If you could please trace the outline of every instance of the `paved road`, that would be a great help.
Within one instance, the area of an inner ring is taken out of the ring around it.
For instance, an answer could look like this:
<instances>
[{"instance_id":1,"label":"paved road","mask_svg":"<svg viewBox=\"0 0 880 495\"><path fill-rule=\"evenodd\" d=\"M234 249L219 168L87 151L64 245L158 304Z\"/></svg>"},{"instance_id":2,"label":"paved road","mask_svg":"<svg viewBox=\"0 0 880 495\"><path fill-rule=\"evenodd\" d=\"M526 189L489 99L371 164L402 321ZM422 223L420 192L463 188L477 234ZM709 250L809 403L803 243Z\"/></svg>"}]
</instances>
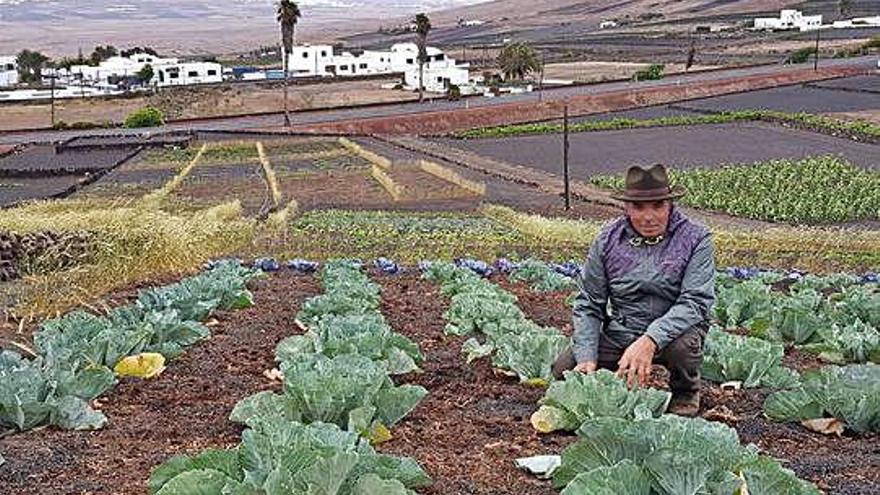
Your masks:
<instances>
[{"instance_id":1,"label":"paved road","mask_svg":"<svg viewBox=\"0 0 880 495\"><path fill-rule=\"evenodd\" d=\"M403 103L374 107L303 112L293 115L297 124L319 123L341 120L420 113L428 111L451 110L468 107L478 107L539 100L540 94L536 93L513 95L496 98L471 98L456 102L441 100L424 103ZM626 89L674 85L694 81L706 81L803 69L809 65L790 66L767 66L688 74L669 77L659 81L629 82L616 82L584 86L558 88L544 91L543 100L558 100L573 96L596 94ZM240 130L278 126L283 125L283 116L279 114L262 116L234 117L202 121L172 123L160 129L153 129L148 132L209 130L213 131ZM38 141L46 142L63 140L74 136L93 135L139 134L145 130L101 129L85 131L37 131L0 134L0 144L11 144ZM846 59L834 59L821 62L823 67L840 67L851 66L866 69L876 68L877 56Z\"/></svg>"}]
</instances>

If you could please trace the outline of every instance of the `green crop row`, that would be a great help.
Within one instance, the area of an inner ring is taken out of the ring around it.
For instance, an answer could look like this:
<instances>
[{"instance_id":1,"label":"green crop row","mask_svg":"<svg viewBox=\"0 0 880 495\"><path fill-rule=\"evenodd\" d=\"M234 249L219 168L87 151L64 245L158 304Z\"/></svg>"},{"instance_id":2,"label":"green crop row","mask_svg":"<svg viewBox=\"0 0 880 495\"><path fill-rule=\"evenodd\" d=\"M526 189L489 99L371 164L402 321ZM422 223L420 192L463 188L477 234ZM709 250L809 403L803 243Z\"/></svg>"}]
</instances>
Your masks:
<instances>
[{"instance_id":1,"label":"green crop row","mask_svg":"<svg viewBox=\"0 0 880 495\"><path fill-rule=\"evenodd\" d=\"M0 351L0 435L13 431L23 431L47 424L67 429L98 429L106 424L107 419L101 412L92 409L89 402L111 388L116 382L116 374L124 374L119 365L127 357L151 353L170 359L182 353L183 349L210 335L210 331L202 323L217 309L238 309L253 306L252 296L244 284L258 274L233 262L224 262L207 272L168 286L141 290L135 303L114 309L102 317L79 310L43 323L34 336L36 354L34 359L27 359L12 351Z\"/></svg>"},{"instance_id":2,"label":"green crop row","mask_svg":"<svg viewBox=\"0 0 880 495\"><path fill-rule=\"evenodd\" d=\"M671 182L686 187L688 194L680 200L683 204L699 208L723 212L742 217L778 222L805 224L821 224L880 219L880 173L865 170L853 165L841 157L825 155L795 160L776 160L750 165L729 165L714 169L671 170ZM597 176L590 181L594 184L605 188L618 189L623 188L623 178L619 176Z\"/></svg>"},{"instance_id":3,"label":"green crop row","mask_svg":"<svg viewBox=\"0 0 880 495\"><path fill-rule=\"evenodd\" d=\"M443 294L451 298L450 307L443 317L448 321L446 333L454 335L478 335L484 342L471 337L462 347L469 360L493 354L493 365L516 375L526 384L550 384L531 419L532 424L541 434L562 430L578 432L578 441L565 449L551 475L554 487L569 495L585 493L611 493L672 495L682 493L784 493L795 495L817 495L815 486L798 478L774 459L759 455L754 447L741 445L735 429L699 418L681 418L663 414L671 398L668 392L646 388L631 389L612 372L603 369L590 375L568 371L562 381L554 381L549 366L569 341L554 329L540 327L526 318L518 307L514 296L465 268L443 263L426 265L425 277L441 284ZM516 461L528 463L532 458Z\"/></svg>"},{"instance_id":4,"label":"green crop row","mask_svg":"<svg viewBox=\"0 0 880 495\"><path fill-rule=\"evenodd\" d=\"M641 119L619 118L581 122L569 125L569 130L573 133L631 129L641 128L715 124L720 124L744 121L757 121L761 120L802 126L826 132L847 133L875 138L880 137L880 125L865 121L845 121L807 113L791 113L768 110L737 110L701 115L684 115L661 117L650 119ZM554 134L563 132L563 124L543 122L473 129L456 133L455 138L496 138L538 134Z\"/></svg>"},{"instance_id":5,"label":"green crop row","mask_svg":"<svg viewBox=\"0 0 880 495\"><path fill-rule=\"evenodd\" d=\"M492 355L493 365L520 379L524 383L540 386L546 385L553 379L551 367L556 357L568 343L568 339L556 328L543 327L528 319L518 306L516 296L477 275L468 269L444 262L436 262L429 265L423 277L441 284L443 294L451 298L450 309L443 314L447 322L446 334L456 336L471 336L462 346L462 351L468 362Z\"/></svg>"},{"instance_id":6,"label":"green crop row","mask_svg":"<svg viewBox=\"0 0 880 495\"><path fill-rule=\"evenodd\" d=\"M306 300L297 318L309 326L306 334L293 336L281 342L275 351L284 384L282 392L263 391L241 400L230 415L230 420L246 426L241 443L232 449L211 449L194 456L177 456L166 461L152 472L149 490L150 495L177 495L185 493L218 493L264 495L287 493L353 495L389 494L414 495L413 488L430 485L432 481L414 459L378 454L371 446L391 438L388 428L409 413L428 392L420 386L395 385L388 375L416 371L422 356L416 345L405 337L392 331L379 311L380 289L354 262L334 261L326 265L319 276L326 293Z\"/></svg>"},{"instance_id":7,"label":"green crop row","mask_svg":"<svg viewBox=\"0 0 880 495\"><path fill-rule=\"evenodd\" d=\"M374 259L381 256L404 262L415 262L425 259L452 259L458 257L470 257L489 258L506 255L512 250L527 243L528 239L518 232L490 219L475 215L433 213L429 214L361 211L348 211L331 210L306 213L294 222L289 242L285 246L292 246L296 251L278 253L279 257L303 257L309 259L357 258L364 259Z\"/></svg>"}]
</instances>

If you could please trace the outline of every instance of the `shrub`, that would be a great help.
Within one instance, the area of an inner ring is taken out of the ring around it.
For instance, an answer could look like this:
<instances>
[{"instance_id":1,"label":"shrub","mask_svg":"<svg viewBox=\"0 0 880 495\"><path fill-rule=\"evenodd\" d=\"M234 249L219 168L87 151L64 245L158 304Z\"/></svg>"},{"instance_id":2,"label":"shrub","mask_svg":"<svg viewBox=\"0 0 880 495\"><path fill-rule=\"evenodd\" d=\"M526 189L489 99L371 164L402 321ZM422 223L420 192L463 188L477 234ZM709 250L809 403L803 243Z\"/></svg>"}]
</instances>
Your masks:
<instances>
[{"instance_id":1,"label":"shrub","mask_svg":"<svg viewBox=\"0 0 880 495\"><path fill-rule=\"evenodd\" d=\"M461 91L458 85L451 84L448 89L447 96L449 100L456 101L461 98Z\"/></svg>"},{"instance_id":2,"label":"shrub","mask_svg":"<svg viewBox=\"0 0 880 495\"><path fill-rule=\"evenodd\" d=\"M648 67L637 72L633 77L633 81L654 80L661 80L664 76L665 65L661 64L653 64Z\"/></svg>"},{"instance_id":3,"label":"shrub","mask_svg":"<svg viewBox=\"0 0 880 495\"><path fill-rule=\"evenodd\" d=\"M792 64L797 64L807 62L816 52L816 47L806 47L797 50L791 53L785 63Z\"/></svg>"},{"instance_id":4,"label":"shrub","mask_svg":"<svg viewBox=\"0 0 880 495\"><path fill-rule=\"evenodd\" d=\"M165 117L164 112L154 107L144 107L129 114L126 118L124 124L125 129L126 128L157 127L165 124Z\"/></svg>"}]
</instances>

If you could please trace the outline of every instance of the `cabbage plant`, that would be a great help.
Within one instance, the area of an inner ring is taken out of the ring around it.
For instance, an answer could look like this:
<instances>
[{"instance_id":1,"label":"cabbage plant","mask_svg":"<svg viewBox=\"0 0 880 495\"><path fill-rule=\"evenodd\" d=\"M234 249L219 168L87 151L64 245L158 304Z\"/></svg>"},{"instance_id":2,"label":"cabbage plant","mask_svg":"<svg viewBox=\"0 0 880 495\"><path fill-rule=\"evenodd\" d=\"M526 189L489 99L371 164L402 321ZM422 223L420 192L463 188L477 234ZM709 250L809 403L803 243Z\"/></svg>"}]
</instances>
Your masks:
<instances>
[{"instance_id":1,"label":"cabbage plant","mask_svg":"<svg viewBox=\"0 0 880 495\"><path fill-rule=\"evenodd\" d=\"M834 364L863 363L871 362L880 365L880 330L856 318L848 324L836 323L818 330L822 341L804 346L805 350L815 353L823 360Z\"/></svg>"},{"instance_id":2,"label":"cabbage plant","mask_svg":"<svg viewBox=\"0 0 880 495\"><path fill-rule=\"evenodd\" d=\"M784 351L783 345L756 338L730 334L716 327L712 327L706 337L702 370L703 378L718 383L733 381L741 381L744 387L766 387L781 388L795 384L798 379L797 373L782 366Z\"/></svg>"},{"instance_id":3,"label":"cabbage plant","mask_svg":"<svg viewBox=\"0 0 880 495\"><path fill-rule=\"evenodd\" d=\"M25 430L46 424L68 429L94 429L102 427L107 421L104 415L90 407L89 402L111 388L117 382L112 369L126 357L147 352L158 353L170 358L179 355L184 348L208 336L210 331L199 322L216 309L234 309L252 304L252 297L246 286L247 280L259 274L232 261L216 263L210 270L168 286L140 291L136 303L116 308L104 317L81 311L74 311L64 316L44 322L34 336L37 357L30 361L11 351L0 356L0 430Z\"/></svg>"},{"instance_id":4,"label":"cabbage plant","mask_svg":"<svg viewBox=\"0 0 880 495\"><path fill-rule=\"evenodd\" d=\"M425 271L424 278L442 283L442 292L451 298L450 306L443 316L447 320L446 333L455 336L473 336L463 344L462 351L468 362L494 354L493 365L516 375L522 382L542 386L553 380L551 365L570 340L556 329L541 326L528 319L518 306L516 297L494 284L474 274L472 270L445 263L432 263Z\"/></svg>"},{"instance_id":5,"label":"cabbage plant","mask_svg":"<svg viewBox=\"0 0 880 495\"><path fill-rule=\"evenodd\" d=\"M277 420L259 422L242 434L242 442L237 448L226 450L208 450L198 455L173 457L154 470L149 480L149 494L156 495L207 494L257 495L308 494L323 495L415 495L412 489L429 485L431 480L414 459L379 454L356 434L342 430L334 425L319 423L307 425L295 422Z\"/></svg>"},{"instance_id":6,"label":"cabbage plant","mask_svg":"<svg viewBox=\"0 0 880 495\"><path fill-rule=\"evenodd\" d=\"M800 345L816 342L820 338L818 330L829 323L826 315L822 295L815 290L807 288L792 292L786 297L779 297L772 310L771 323L766 333L766 337L773 340Z\"/></svg>"},{"instance_id":7,"label":"cabbage plant","mask_svg":"<svg viewBox=\"0 0 880 495\"><path fill-rule=\"evenodd\" d=\"M139 291L137 305L147 311L175 310L182 321L205 321L215 309L235 310L253 307L253 297L246 285L249 280L258 276L261 272L251 270L234 261L224 261L214 264L213 268L196 276L185 279L178 283L162 287L147 289Z\"/></svg>"},{"instance_id":8,"label":"cabbage plant","mask_svg":"<svg viewBox=\"0 0 880 495\"><path fill-rule=\"evenodd\" d=\"M289 361L282 362L281 369L284 375L284 389L282 393L262 392L240 401L235 407L230 420L252 426L259 421L282 420L309 423L319 422L330 423L355 431L369 437L380 436L417 406L427 393L423 387L411 385L395 386L388 376L385 367L364 356L353 354L338 355L332 358L319 354L302 354Z\"/></svg>"},{"instance_id":9,"label":"cabbage plant","mask_svg":"<svg viewBox=\"0 0 880 495\"><path fill-rule=\"evenodd\" d=\"M770 418L777 421L800 421L830 417L837 418L845 422L847 427L858 433L875 432L880 431L880 365L850 365L844 367L828 366L816 371L805 373L798 387L771 394L764 403L764 412Z\"/></svg>"},{"instance_id":10,"label":"cabbage plant","mask_svg":"<svg viewBox=\"0 0 880 495\"><path fill-rule=\"evenodd\" d=\"M540 402L541 406L532 416L531 423L536 430L542 433L547 433L559 430L575 431L586 421L595 418L607 417L632 419L638 417L659 416L665 412L671 397L669 392L648 388L627 388L625 381L612 372L604 369L591 374L575 372L566 372L564 381L558 381L551 384Z\"/></svg>"},{"instance_id":11,"label":"cabbage plant","mask_svg":"<svg viewBox=\"0 0 880 495\"><path fill-rule=\"evenodd\" d=\"M607 417L588 420L576 431L580 440L563 451L561 465L553 474L554 485L568 495L595 494L659 495L747 493L751 495L817 495L821 492L813 485L800 479L773 459L759 455L753 446L742 446L735 430L723 424L700 419L665 415L659 418L627 419Z\"/></svg>"},{"instance_id":12,"label":"cabbage plant","mask_svg":"<svg viewBox=\"0 0 880 495\"><path fill-rule=\"evenodd\" d=\"M716 317L725 328L745 326L750 327L757 323L765 325L770 321L774 300L769 287L758 280L748 280L728 286L719 286L716 295L716 302L713 308Z\"/></svg>"},{"instance_id":13,"label":"cabbage plant","mask_svg":"<svg viewBox=\"0 0 880 495\"><path fill-rule=\"evenodd\" d=\"M3 351L0 355L0 433L11 431L24 431L46 424L66 429L98 429L107 423L106 417L102 413L91 408L89 402L113 386L115 382L113 372L104 366L96 365L85 368L67 367L65 362L47 362L41 357L29 361L13 351Z\"/></svg>"},{"instance_id":14,"label":"cabbage plant","mask_svg":"<svg viewBox=\"0 0 880 495\"><path fill-rule=\"evenodd\" d=\"M383 364L389 374L396 375L418 371L423 357L417 345L408 338L393 331L379 312L365 314L329 315L316 320L307 333L290 337L281 342L276 349L276 356L279 361L293 361L303 354L320 353L329 357L333 357L344 354L358 354Z\"/></svg>"},{"instance_id":15,"label":"cabbage plant","mask_svg":"<svg viewBox=\"0 0 880 495\"><path fill-rule=\"evenodd\" d=\"M549 265L539 260L532 259L528 259L514 266L509 277L510 281L530 283L532 291L537 292L543 292L560 291L574 288L575 284L574 279L558 272Z\"/></svg>"},{"instance_id":16,"label":"cabbage plant","mask_svg":"<svg viewBox=\"0 0 880 495\"><path fill-rule=\"evenodd\" d=\"M851 323L855 320L859 320L880 330L880 288L876 286L863 285L847 287L840 293L832 296L833 307L835 319L840 323L845 324Z\"/></svg>"}]
</instances>

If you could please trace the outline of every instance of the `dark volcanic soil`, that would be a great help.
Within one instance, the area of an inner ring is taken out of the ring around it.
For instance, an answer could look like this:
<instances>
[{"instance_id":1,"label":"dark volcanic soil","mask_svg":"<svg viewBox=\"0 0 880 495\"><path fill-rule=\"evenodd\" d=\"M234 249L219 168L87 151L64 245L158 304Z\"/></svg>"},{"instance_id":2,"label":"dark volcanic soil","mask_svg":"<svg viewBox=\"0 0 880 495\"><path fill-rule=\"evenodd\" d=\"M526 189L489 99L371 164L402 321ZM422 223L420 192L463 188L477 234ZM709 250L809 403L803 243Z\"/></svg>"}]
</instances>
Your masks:
<instances>
[{"instance_id":1,"label":"dark volcanic soil","mask_svg":"<svg viewBox=\"0 0 880 495\"><path fill-rule=\"evenodd\" d=\"M226 419L236 401L258 391L276 387L261 374L273 366L275 344L295 331L293 321L300 303L320 291L316 279L281 273L260 282L254 289L257 306L247 311L218 314L220 324L212 328L215 337L190 349L156 381L125 380L100 403L112 424L98 432L64 432L45 429L0 439L0 451L7 461L0 469L0 494L144 494L151 469L173 455L238 444L242 429ZM566 434L537 435L528 422L544 390L523 386L514 379L497 376L484 360L467 366L459 354L462 338L445 337L443 314L449 304L437 285L422 280L414 273L392 277L372 274L383 287L382 311L392 327L417 342L424 353L423 373L400 377L400 381L423 385L430 392L419 406L391 430L394 438L379 447L382 452L415 457L436 482L420 492L432 495L549 495L554 493L549 483L519 472L512 463L517 457L558 453L577 438ZM704 383L702 415L735 426L744 442L753 443L832 495L875 495L880 493L880 439L879 435L828 437L808 431L800 425L772 423L763 417L761 409L767 390L722 391L715 385ZM568 291L534 294L523 284L511 284L498 277L495 281L518 296L520 306L533 321L570 331L570 309L563 304ZM809 357L789 352L785 363L803 370L818 365ZM116 294L113 301L124 301L134 294L134 288ZM662 387L665 375L659 366L656 370L657 385Z\"/></svg>"},{"instance_id":2,"label":"dark volcanic soil","mask_svg":"<svg viewBox=\"0 0 880 495\"><path fill-rule=\"evenodd\" d=\"M740 123L666 127L575 133L570 136L571 177L576 180L588 180L595 174L620 174L630 166L663 163L678 169L700 167L716 167L726 164L745 164L776 159L793 159L822 154L840 154L855 164L876 170L880 161L880 151L876 145L855 142L812 132L789 129L765 123ZM509 138L442 139L443 144L460 148L491 158L559 174L562 155L559 135L533 135Z\"/></svg>"},{"instance_id":3,"label":"dark volcanic soil","mask_svg":"<svg viewBox=\"0 0 880 495\"><path fill-rule=\"evenodd\" d=\"M485 361L468 366L458 353L464 338L445 337L443 313L449 305L435 284L418 279L414 274L398 277L382 277L377 279L383 286L382 310L391 327L416 341L425 355L424 373L406 377L406 381L424 386L430 392L416 409L393 428L394 439L381 447L383 452L414 457L423 465L435 483L421 493L434 495L489 494L542 495L554 493L549 483L520 472L513 464L515 458L533 455L558 453L567 444L574 440L573 436L538 436L529 423L529 418L543 393L543 389L527 388L514 379L497 377Z\"/></svg>"},{"instance_id":4,"label":"dark volcanic soil","mask_svg":"<svg viewBox=\"0 0 880 495\"><path fill-rule=\"evenodd\" d=\"M293 321L301 301L319 292L319 287L313 278L279 275L257 283L254 290L256 307L244 311L217 314L220 324L212 328L213 338L193 347L180 358L170 363L164 374L152 381L125 380L101 400L101 408L110 420L109 427L95 432L69 432L46 429L10 436L0 441L0 451L7 462L0 467L0 493L13 495L96 494L145 494L151 469L173 455L198 452L207 448L232 446L239 443L241 428L228 421L228 415L239 399L274 386L262 374L264 370L274 367L275 344L295 331Z\"/></svg>"}]
</instances>

